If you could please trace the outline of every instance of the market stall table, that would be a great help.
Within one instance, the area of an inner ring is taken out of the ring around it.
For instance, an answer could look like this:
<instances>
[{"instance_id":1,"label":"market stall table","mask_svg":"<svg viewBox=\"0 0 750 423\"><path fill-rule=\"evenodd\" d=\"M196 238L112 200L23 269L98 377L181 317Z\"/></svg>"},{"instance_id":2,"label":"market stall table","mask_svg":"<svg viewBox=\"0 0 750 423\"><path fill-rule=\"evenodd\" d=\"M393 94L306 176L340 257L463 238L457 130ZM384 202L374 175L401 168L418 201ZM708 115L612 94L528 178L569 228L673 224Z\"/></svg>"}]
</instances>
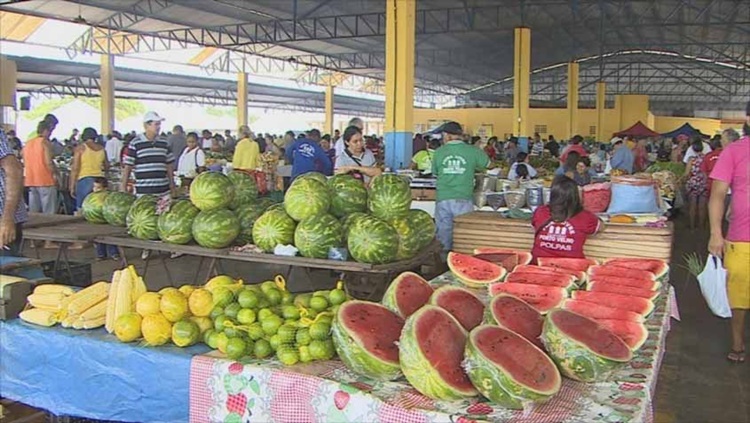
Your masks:
<instances>
[{"instance_id":1,"label":"market stall table","mask_svg":"<svg viewBox=\"0 0 750 423\"><path fill-rule=\"evenodd\" d=\"M48 226L52 226L69 223L80 222L84 221L83 216L67 215L61 214L28 213L28 220L23 225L24 231L28 229Z\"/></svg>"}]
</instances>

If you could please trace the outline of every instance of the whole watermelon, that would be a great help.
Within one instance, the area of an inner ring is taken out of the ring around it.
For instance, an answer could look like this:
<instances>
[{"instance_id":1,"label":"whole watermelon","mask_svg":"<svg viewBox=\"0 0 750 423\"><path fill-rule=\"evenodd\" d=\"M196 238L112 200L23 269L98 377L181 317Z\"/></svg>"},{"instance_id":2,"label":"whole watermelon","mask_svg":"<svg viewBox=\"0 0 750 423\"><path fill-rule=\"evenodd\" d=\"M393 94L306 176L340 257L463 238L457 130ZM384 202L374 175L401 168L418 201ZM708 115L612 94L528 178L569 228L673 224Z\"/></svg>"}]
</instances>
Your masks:
<instances>
[{"instance_id":1,"label":"whole watermelon","mask_svg":"<svg viewBox=\"0 0 750 423\"><path fill-rule=\"evenodd\" d=\"M417 228L412 226L407 215L407 217L401 217L390 220L390 224L396 231L399 238L399 243L396 258L398 260L403 260L411 258L417 255L420 251L420 247L417 235Z\"/></svg>"},{"instance_id":2,"label":"whole watermelon","mask_svg":"<svg viewBox=\"0 0 750 423\"><path fill-rule=\"evenodd\" d=\"M105 201L109 194L107 191L102 191L98 192L90 192L85 198L82 204L82 213L86 221L93 223L107 223L103 212Z\"/></svg>"},{"instance_id":3,"label":"whole watermelon","mask_svg":"<svg viewBox=\"0 0 750 423\"><path fill-rule=\"evenodd\" d=\"M343 246L343 229L341 223L333 216L329 214L324 214L310 217L300 222L296 227L294 239L294 243L302 256L310 258L328 258L328 253L330 248L338 248Z\"/></svg>"},{"instance_id":4,"label":"whole watermelon","mask_svg":"<svg viewBox=\"0 0 750 423\"><path fill-rule=\"evenodd\" d=\"M313 178L306 178L295 182L287 191L284 198L284 206L287 213L296 221L300 221L312 216L328 213L331 203L330 193L326 185Z\"/></svg>"},{"instance_id":5,"label":"whole watermelon","mask_svg":"<svg viewBox=\"0 0 750 423\"><path fill-rule=\"evenodd\" d=\"M357 212L367 212L367 190L362 181L349 175L343 174L337 175L328 180L328 187L331 193L331 213L338 218Z\"/></svg>"},{"instance_id":6,"label":"whole watermelon","mask_svg":"<svg viewBox=\"0 0 750 423\"><path fill-rule=\"evenodd\" d=\"M103 210L103 215L105 219L110 225L126 227L126 218L129 210L136 198L135 196L128 193L120 192L110 192L105 200Z\"/></svg>"},{"instance_id":7,"label":"whole watermelon","mask_svg":"<svg viewBox=\"0 0 750 423\"><path fill-rule=\"evenodd\" d=\"M399 237L397 232L389 225L385 222L372 216L359 218L350 226L347 237L348 249L351 255L356 261L371 264L380 264L392 262L396 259L399 245Z\"/></svg>"},{"instance_id":8,"label":"whole watermelon","mask_svg":"<svg viewBox=\"0 0 750 423\"><path fill-rule=\"evenodd\" d=\"M435 237L436 229L435 223L431 215L423 210L413 209L409 211L407 219L414 232L415 242L417 246L417 250L420 251L432 243Z\"/></svg>"},{"instance_id":9,"label":"whole watermelon","mask_svg":"<svg viewBox=\"0 0 750 423\"><path fill-rule=\"evenodd\" d=\"M273 252L276 246L280 244L287 245L294 243L294 238L296 223L282 208L277 208L272 210L267 210L256 220L252 230L252 236L254 244L266 252Z\"/></svg>"},{"instance_id":10,"label":"whole watermelon","mask_svg":"<svg viewBox=\"0 0 750 423\"><path fill-rule=\"evenodd\" d=\"M393 174L382 174L372 179L370 186L370 190L368 200L368 207L371 214L380 219L387 221L400 217L405 217L409 212L411 205L411 191L409 182L406 178Z\"/></svg>"},{"instance_id":11,"label":"whole watermelon","mask_svg":"<svg viewBox=\"0 0 750 423\"><path fill-rule=\"evenodd\" d=\"M190 186L190 199L195 206L201 210L209 210L229 207L232 202L234 197L234 187L232 181L226 176L220 172L205 172L198 175L193 181Z\"/></svg>"},{"instance_id":12,"label":"whole watermelon","mask_svg":"<svg viewBox=\"0 0 750 423\"><path fill-rule=\"evenodd\" d=\"M210 210L204 210L197 214L192 225L192 231L193 237L198 244L204 247L217 249L227 247L233 242L240 232L240 224L238 219L232 211L227 209L214 209Z\"/></svg>"},{"instance_id":13,"label":"whole watermelon","mask_svg":"<svg viewBox=\"0 0 750 423\"><path fill-rule=\"evenodd\" d=\"M254 203L252 204L245 204L235 211L240 223L240 233L236 239L236 243L243 245L248 243L252 243L252 231L255 221L265 212L266 205L261 203Z\"/></svg>"},{"instance_id":14,"label":"whole watermelon","mask_svg":"<svg viewBox=\"0 0 750 423\"><path fill-rule=\"evenodd\" d=\"M145 195L135 200L126 217L126 224L129 235L139 239L148 240L155 240L159 239L158 230L158 216L156 213L158 198L151 195Z\"/></svg>"},{"instance_id":15,"label":"whole watermelon","mask_svg":"<svg viewBox=\"0 0 750 423\"><path fill-rule=\"evenodd\" d=\"M179 200L171 205L169 211L158 216L157 226L159 237L162 241L174 244L187 244L193 239L192 232L192 224L194 219L198 214L201 211L188 200Z\"/></svg>"},{"instance_id":16,"label":"whole watermelon","mask_svg":"<svg viewBox=\"0 0 750 423\"><path fill-rule=\"evenodd\" d=\"M234 197L229 207L231 210L236 210L242 205L251 203L256 201L258 194L258 188L254 176L241 171L232 171L227 176L233 184L234 190Z\"/></svg>"},{"instance_id":17,"label":"whole watermelon","mask_svg":"<svg viewBox=\"0 0 750 423\"><path fill-rule=\"evenodd\" d=\"M359 219L363 217L368 217L369 215L363 212L355 212L344 217L340 219L342 226L345 243L347 241L349 228Z\"/></svg>"},{"instance_id":18,"label":"whole watermelon","mask_svg":"<svg viewBox=\"0 0 750 423\"><path fill-rule=\"evenodd\" d=\"M293 184L301 180L312 179L322 183L325 184L327 183L327 178L324 174L317 172L308 172L301 175L297 176L293 182Z\"/></svg>"}]
</instances>

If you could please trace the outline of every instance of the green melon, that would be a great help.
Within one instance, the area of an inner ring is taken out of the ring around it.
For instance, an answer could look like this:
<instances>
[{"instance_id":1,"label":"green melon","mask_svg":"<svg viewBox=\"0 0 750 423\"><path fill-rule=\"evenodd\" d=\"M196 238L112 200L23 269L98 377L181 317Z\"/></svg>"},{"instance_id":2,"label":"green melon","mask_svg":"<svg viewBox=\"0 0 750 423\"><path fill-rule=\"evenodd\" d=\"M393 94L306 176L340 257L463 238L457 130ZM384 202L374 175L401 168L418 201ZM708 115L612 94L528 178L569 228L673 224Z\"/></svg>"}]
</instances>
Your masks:
<instances>
[{"instance_id":1,"label":"green melon","mask_svg":"<svg viewBox=\"0 0 750 423\"><path fill-rule=\"evenodd\" d=\"M234 198L234 186L231 180L221 172L215 172L204 172L198 175L193 181L190 186L190 199L196 207L202 210L208 210L224 208L228 207L232 202Z\"/></svg>"},{"instance_id":2,"label":"green melon","mask_svg":"<svg viewBox=\"0 0 750 423\"><path fill-rule=\"evenodd\" d=\"M329 248L339 248L343 246L343 231L341 223L334 217L328 214L323 214L306 218L298 224L295 230L294 243L302 256L310 258L328 258Z\"/></svg>"},{"instance_id":3,"label":"green melon","mask_svg":"<svg viewBox=\"0 0 750 423\"><path fill-rule=\"evenodd\" d=\"M179 200L171 205L169 210L158 217L157 225L159 237L162 241L175 244L187 244L193 239L192 230L193 221L200 211L200 210L187 200Z\"/></svg>"},{"instance_id":4,"label":"green melon","mask_svg":"<svg viewBox=\"0 0 750 423\"><path fill-rule=\"evenodd\" d=\"M331 204L331 198L330 193L326 185L313 178L305 178L307 179L296 180L288 190L285 195L284 200L284 207L289 216L298 222L313 216L327 213Z\"/></svg>"},{"instance_id":5,"label":"green melon","mask_svg":"<svg viewBox=\"0 0 750 423\"><path fill-rule=\"evenodd\" d=\"M108 191L102 191L98 192L90 192L85 198L82 204L82 213L86 221L92 223L99 223L97 224L107 223L104 214L104 206L109 193Z\"/></svg>"},{"instance_id":6,"label":"green melon","mask_svg":"<svg viewBox=\"0 0 750 423\"><path fill-rule=\"evenodd\" d=\"M110 225L126 227L126 218L131 206L135 201L136 197L131 194L123 192L110 192L104 201L103 214L104 218Z\"/></svg>"},{"instance_id":7,"label":"green melon","mask_svg":"<svg viewBox=\"0 0 750 423\"><path fill-rule=\"evenodd\" d=\"M347 241L348 249L352 257L357 261L372 264L380 264L392 262L396 259L399 245L399 236L395 229L383 221L373 217L370 216L357 219L350 227L347 236Z\"/></svg>"},{"instance_id":8,"label":"green melon","mask_svg":"<svg viewBox=\"0 0 750 423\"><path fill-rule=\"evenodd\" d=\"M252 236L255 244L265 252L273 252L277 245L288 245L293 243L296 226L296 222L281 208L277 208L273 209L269 208L255 221L252 231Z\"/></svg>"},{"instance_id":9,"label":"green melon","mask_svg":"<svg viewBox=\"0 0 750 423\"><path fill-rule=\"evenodd\" d=\"M240 233L236 240L237 243L242 245L253 242L252 236L252 232L255 221L262 215L267 207L268 206L264 203L257 202L257 203L244 204L239 206L235 211L240 223Z\"/></svg>"},{"instance_id":10,"label":"green melon","mask_svg":"<svg viewBox=\"0 0 750 423\"><path fill-rule=\"evenodd\" d=\"M411 190L410 185L407 179L395 174L383 174L371 179L368 201L368 207L371 214L385 221L389 221L395 218L404 217L408 216L411 205Z\"/></svg>"},{"instance_id":11,"label":"green melon","mask_svg":"<svg viewBox=\"0 0 750 423\"><path fill-rule=\"evenodd\" d=\"M126 224L129 235L139 239L148 240L155 240L159 239L158 230L158 216L156 213L158 198L151 195L143 195L134 202L129 211L126 218Z\"/></svg>"},{"instance_id":12,"label":"green melon","mask_svg":"<svg viewBox=\"0 0 750 423\"><path fill-rule=\"evenodd\" d=\"M409 225L413 228L414 238L413 242L418 246L416 251L420 251L431 244L435 237L436 231L435 221L430 214L423 210L415 209L410 210L407 218Z\"/></svg>"},{"instance_id":13,"label":"green melon","mask_svg":"<svg viewBox=\"0 0 750 423\"><path fill-rule=\"evenodd\" d=\"M328 178L323 174L319 172L308 172L303 174L296 177L293 182L292 185L300 181L304 180L308 180L310 179L315 180L323 184L326 184Z\"/></svg>"},{"instance_id":14,"label":"green melon","mask_svg":"<svg viewBox=\"0 0 750 423\"><path fill-rule=\"evenodd\" d=\"M253 203L256 201L258 194L258 187L255 177L245 172L235 170L229 173L227 176L232 183L234 190L234 196L229 206L230 209L237 210L240 206Z\"/></svg>"},{"instance_id":15,"label":"green melon","mask_svg":"<svg viewBox=\"0 0 750 423\"><path fill-rule=\"evenodd\" d=\"M331 205L331 213L336 217L340 218L356 212L367 212L367 189L362 181L346 174L341 175L337 175L328 180L327 184L332 196Z\"/></svg>"},{"instance_id":16,"label":"green melon","mask_svg":"<svg viewBox=\"0 0 750 423\"><path fill-rule=\"evenodd\" d=\"M236 216L231 210L225 209L202 210L194 219L192 226L193 237L198 244L204 247L216 249L223 248L230 246L240 232L240 223Z\"/></svg>"},{"instance_id":17,"label":"green melon","mask_svg":"<svg viewBox=\"0 0 750 423\"><path fill-rule=\"evenodd\" d=\"M396 260L405 260L414 257L419 253L421 246L417 234L418 229L411 224L408 215L405 217L395 218L390 220L390 224L397 232L399 239L399 243L396 256Z\"/></svg>"}]
</instances>

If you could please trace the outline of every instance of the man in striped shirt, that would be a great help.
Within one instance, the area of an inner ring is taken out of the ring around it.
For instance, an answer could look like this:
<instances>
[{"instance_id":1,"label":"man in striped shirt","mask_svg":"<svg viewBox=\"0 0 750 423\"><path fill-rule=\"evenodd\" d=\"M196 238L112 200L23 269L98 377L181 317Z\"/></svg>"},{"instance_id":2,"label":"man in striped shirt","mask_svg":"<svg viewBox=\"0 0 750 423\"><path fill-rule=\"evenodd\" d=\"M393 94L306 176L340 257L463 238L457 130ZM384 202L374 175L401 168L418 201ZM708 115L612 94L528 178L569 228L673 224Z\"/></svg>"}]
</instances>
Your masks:
<instances>
[{"instance_id":1,"label":"man in striped shirt","mask_svg":"<svg viewBox=\"0 0 750 423\"><path fill-rule=\"evenodd\" d=\"M126 193L128 180L132 171L135 178L135 194L139 196L149 194L158 196L175 195L174 176L174 156L168 145L167 141L159 137L161 130L161 123L164 119L154 112L148 112L144 117L144 132L135 137L130 143L123 158L123 169L121 185L121 190Z\"/></svg>"}]
</instances>

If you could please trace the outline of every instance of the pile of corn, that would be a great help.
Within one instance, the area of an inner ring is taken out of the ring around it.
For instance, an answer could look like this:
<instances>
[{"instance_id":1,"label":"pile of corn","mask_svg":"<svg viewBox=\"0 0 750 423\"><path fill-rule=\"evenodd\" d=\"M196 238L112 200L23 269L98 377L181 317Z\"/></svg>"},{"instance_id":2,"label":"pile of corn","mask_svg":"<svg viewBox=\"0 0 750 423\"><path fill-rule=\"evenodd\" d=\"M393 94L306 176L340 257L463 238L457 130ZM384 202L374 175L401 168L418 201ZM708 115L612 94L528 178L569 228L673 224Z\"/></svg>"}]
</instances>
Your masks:
<instances>
[{"instance_id":1,"label":"pile of corn","mask_svg":"<svg viewBox=\"0 0 750 423\"><path fill-rule=\"evenodd\" d=\"M142 278L137 273L132 265L124 269L115 271L112 278L111 290L105 309L105 317L106 329L109 333L113 333L116 320L121 316L130 313L135 312L135 304L137 299L143 294L147 292L147 288Z\"/></svg>"},{"instance_id":2,"label":"pile of corn","mask_svg":"<svg viewBox=\"0 0 750 423\"><path fill-rule=\"evenodd\" d=\"M64 327L76 329L94 329L104 325L106 316L106 305L110 286L109 282L99 282L76 292L69 286L53 284L38 285L32 294L27 297L28 304L32 307L22 312L19 317L26 322L42 326L49 327L59 323Z\"/></svg>"}]
</instances>

